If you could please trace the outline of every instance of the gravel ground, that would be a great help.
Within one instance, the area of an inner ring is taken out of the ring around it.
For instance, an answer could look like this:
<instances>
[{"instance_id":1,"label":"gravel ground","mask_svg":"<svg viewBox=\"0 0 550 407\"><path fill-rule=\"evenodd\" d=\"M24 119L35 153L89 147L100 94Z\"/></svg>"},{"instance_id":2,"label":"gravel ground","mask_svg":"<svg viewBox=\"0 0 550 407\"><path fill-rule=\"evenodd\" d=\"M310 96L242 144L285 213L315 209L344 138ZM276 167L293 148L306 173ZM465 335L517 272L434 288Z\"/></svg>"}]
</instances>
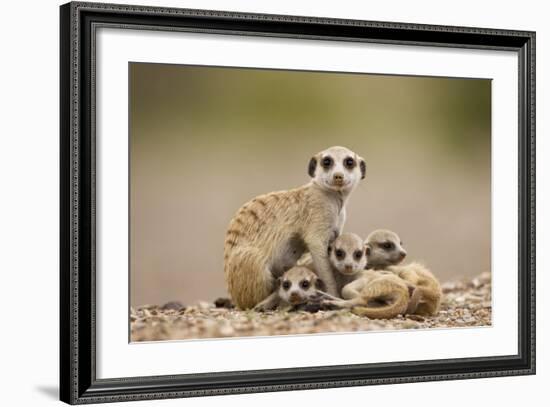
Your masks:
<instances>
[{"instance_id":1,"label":"gravel ground","mask_svg":"<svg viewBox=\"0 0 550 407\"><path fill-rule=\"evenodd\" d=\"M443 298L439 313L431 317L412 315L399 316L393 319L377 320L357 316L346 310L309 312L282 312L278 311L263 313L234 310L228 300L218 299L215 303L203 302L187 306L175 301L162 305L145 305L130 309L131 341L150 341L228 337L286 335L328 332L349 332L356 331L414 329L483 326L491 326L491 282L489 273L483 273L473 279L446 283L442 284Z\"/></svg>"}]
</instances>

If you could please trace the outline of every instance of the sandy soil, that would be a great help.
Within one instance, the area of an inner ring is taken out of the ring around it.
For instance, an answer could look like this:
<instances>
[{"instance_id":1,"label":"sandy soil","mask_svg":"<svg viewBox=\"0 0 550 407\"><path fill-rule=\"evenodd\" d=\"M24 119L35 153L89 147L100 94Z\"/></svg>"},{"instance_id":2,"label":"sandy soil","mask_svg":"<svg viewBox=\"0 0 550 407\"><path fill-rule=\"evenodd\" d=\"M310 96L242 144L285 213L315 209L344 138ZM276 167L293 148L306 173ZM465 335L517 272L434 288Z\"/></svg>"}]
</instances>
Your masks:
<instances>
[{"instance_id":1,"label":"sandy soil","mask_svg":"<svg viewBox=\"0 0 550 407\"><path fill-rule=\"evenodd\" d=\"M440 311L436 316L424 317L417 315L407 315L385 320L375 320L357 316L345 310L309 312L284 312L278 311L263 313L235 310L227 300L219 299L214 302L201 302L186 306L174 300L161 306L155 305L145 305L130 309L131 341L148 341L227 337L285 335L330 332L343 332L377 330L388 330L486 326L491 325L491 282L489 273L483 273L473 279L444 283L442 287L444 293Z\"/></svg>"}]
</instances>

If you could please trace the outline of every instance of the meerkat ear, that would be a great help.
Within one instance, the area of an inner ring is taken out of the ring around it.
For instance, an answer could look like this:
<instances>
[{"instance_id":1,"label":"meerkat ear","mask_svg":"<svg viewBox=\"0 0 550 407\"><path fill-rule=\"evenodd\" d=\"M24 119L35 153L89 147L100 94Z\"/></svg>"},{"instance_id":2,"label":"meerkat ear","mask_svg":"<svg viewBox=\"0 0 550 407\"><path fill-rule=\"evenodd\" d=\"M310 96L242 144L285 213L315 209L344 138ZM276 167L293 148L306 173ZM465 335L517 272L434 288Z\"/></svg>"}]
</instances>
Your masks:
<instances>
[{"instance_id":1,"label":"meerkat ear","mask_svg":"<svg viewBox=\"0 0 550 407\"><path fill-rule=\"evenodd\" d=\"M366 175L366 164L364 160L365 159L360 158L360 163L359 165L361 173L361 179L364 179Z\"/></svg>"},{"instance_id":2,"label":"meerkat ear","mask_svg":"<svg viewBox=\"0 0 550 407\"><path fill-rule=\"evenodd\" d=\"M371 253L371 249L370 245L366 245L365 248L366 257L367 255L368 257Z\"/></svg>"},{"instance_id":3,"label":"meerkat ear","mask_svg":"<svg viewBox=\"0 0 550 407\"><path fill-rule=\"evenodd\" d=\"M310 160L308 167L308 172L309 176L313 178L315 174L315 170L317 165L317 159L314 157L313 156Z\"/></svg>"},{"instance_id":4,"label":"meerkat ear","mask_svg":"<svg viewBox=\"0 0 550 407\"><path fill-rule=\"evenodd\" d=\"M329 255L329 257L332 251L332 244L329 244L328 246L327 253Z\"/></svg>"},{"instance_id":5,"label":"meerkat ear","mask_svg":"<svg viewBox=\"0 0 550 407\"><path fill-rule=\"evenodd\" d=\"M323 280L322 280L319 278L318 277L315 281L315 285L316 289L320 290L321 291L325 292L327 291L327 287Z\"/></svg>"}]
</instances>

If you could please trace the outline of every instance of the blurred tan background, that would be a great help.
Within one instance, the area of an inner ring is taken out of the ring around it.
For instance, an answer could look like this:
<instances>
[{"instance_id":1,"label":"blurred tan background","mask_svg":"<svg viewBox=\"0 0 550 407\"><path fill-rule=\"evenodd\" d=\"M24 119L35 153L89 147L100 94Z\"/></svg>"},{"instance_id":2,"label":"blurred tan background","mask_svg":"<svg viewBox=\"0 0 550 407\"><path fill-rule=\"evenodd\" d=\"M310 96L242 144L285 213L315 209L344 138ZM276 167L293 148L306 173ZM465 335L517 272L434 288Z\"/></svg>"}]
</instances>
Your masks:
<instances>
[{"instance_id":1,"label":"blurred tan background","mask_svg":"<svg viewBox=\"0 0 550 407\"><path fill-rule=\"evenodd\" d=\"M160 304L177 299L185 304L227 296L223 272L223 245L226 228L231 218L241 205L256 195L308 183L307 164L312 155L332 145L343 145L363 156L367 163L367 175L350 199L345 230L365 237L374 228L389 228L399 233L409 254L407 260L423 260L442 281L471 276L490 269L491 187L491 80L434 78L226 68L130 63L130 265L131 305Z\"/></svg>"}]
</instances>

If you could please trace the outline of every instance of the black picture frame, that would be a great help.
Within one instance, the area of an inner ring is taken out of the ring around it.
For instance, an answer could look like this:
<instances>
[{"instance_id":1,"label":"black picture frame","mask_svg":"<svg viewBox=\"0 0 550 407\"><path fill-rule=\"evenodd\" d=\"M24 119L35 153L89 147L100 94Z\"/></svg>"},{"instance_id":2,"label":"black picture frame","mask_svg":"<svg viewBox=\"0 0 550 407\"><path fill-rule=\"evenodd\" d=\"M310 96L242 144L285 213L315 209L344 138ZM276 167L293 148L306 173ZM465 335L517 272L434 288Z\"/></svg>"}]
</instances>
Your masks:
<instances>
[{"instance_id":1,"label":"black picture frame","mask_svg":"<svg viewBox=\"0 0 550 407\"><path fill-rule=\"evenodd\" d=\"M197 10L73 2L60 6L60 312L60 399L71 404L108 402L335 387L535 374L535 32L351 20ZM94 37L96 27L113 26L129 29L167 30L341 41L349 41L494 50L512 50L519 54L519 158L518 179L519 225L518 244L519 352L514 355L428 361L399 362L232 372L101 379L96 378L95 263L95 100Z\"/></svg>"}]
</instances>

